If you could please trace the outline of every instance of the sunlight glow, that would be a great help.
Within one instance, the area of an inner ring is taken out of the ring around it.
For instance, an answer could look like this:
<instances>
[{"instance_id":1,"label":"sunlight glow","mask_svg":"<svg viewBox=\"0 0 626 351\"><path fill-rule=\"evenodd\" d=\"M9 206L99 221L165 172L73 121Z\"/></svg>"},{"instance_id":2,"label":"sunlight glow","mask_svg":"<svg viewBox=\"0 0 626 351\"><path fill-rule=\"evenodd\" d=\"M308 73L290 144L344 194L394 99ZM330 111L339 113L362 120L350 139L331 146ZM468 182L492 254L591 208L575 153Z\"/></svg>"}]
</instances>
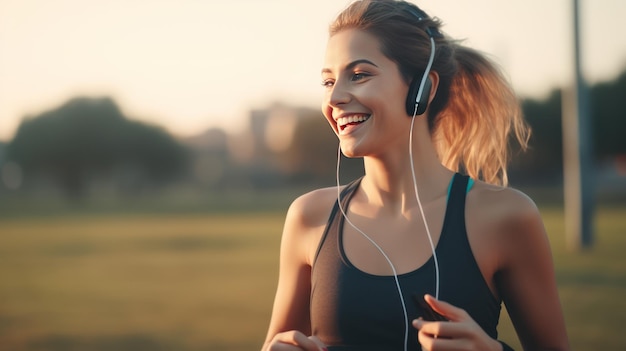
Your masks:
<instances>
[{"instance_id":1,"label":"sunlight glow","mask_svg":"<svg viewBox=\"0 0 626 351\"><path fill-rule=\"evenodd\" d=\"M325 46L327 25L349 1L323 0L312 2L297 2L289 0L250 1L244 0L229 1L161 0L148 3L117 0L103 2L23 0L0 1L0 140L9 141L23 117L59 106L68 99L80 95L108 95L113 97L129 117L162 125L178 136L197 135L212 126L241 131L251 108L265 108L271 101L284 101L292 105L319 106L319 71ZM491 54L507 71L521 96L539 96L567 81L570 68L570 2L566 0L544 1L537 0L506 2L495 0L457 1L449 0L417 1L428 12L444 20L446 32L457 38L467 38L466 44ZM626 24L618 17L626 13L626 2L616 0L584 1L585 68L591 80L610 79L626 65L626 46L613 43L611 33L626 33Z\"/></svg>"}]
</instances>

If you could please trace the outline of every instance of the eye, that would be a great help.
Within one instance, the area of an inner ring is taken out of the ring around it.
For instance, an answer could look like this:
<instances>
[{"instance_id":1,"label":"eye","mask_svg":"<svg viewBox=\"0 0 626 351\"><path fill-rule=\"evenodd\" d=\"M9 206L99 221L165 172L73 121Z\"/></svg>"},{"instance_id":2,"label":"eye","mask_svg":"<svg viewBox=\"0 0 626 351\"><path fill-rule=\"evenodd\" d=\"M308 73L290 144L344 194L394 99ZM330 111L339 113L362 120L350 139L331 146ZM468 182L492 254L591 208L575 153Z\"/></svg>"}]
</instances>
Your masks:
<instances>
[{"instance_id":1,"label":"eye","mask_svg":"<svg viewBox=\"0 0 626 351\"><path fill-rule=\"evenodd\" d=\"M351 81L359 81L370 76L370 74L363 72L356 72L352 74Z\"/></svg>"},{"instance_id":2,"label":"eye","mask_svg":"<svg viewBox=\"0 0 626 351\"><path fill-rule=\"evenodd\" d=\"M334 84L334 80L330 79L323 79L321 83L322 86L328 88L333 86Z\"/></svg>"}]
</instances>

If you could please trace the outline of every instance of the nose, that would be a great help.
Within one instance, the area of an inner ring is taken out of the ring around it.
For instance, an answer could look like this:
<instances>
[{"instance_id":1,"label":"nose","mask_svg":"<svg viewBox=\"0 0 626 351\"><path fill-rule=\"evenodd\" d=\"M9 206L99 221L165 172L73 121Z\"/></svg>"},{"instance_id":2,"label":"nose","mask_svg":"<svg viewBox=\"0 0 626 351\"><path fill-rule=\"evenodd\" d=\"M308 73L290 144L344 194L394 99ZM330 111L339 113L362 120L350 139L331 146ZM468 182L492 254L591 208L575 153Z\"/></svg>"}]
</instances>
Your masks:
<instances>
[{"instance_id":1,"label":"nose","mask_svg":"<svg viewBox=\"0 0 626 351\"><path fill-rule=\"evenodd\" d=\"M350 102L352 98L352 96L350 92L344 84L338 81L331 89L328 100L329 104L334 107L344 105Z\"/></svg>"}]
</instances>

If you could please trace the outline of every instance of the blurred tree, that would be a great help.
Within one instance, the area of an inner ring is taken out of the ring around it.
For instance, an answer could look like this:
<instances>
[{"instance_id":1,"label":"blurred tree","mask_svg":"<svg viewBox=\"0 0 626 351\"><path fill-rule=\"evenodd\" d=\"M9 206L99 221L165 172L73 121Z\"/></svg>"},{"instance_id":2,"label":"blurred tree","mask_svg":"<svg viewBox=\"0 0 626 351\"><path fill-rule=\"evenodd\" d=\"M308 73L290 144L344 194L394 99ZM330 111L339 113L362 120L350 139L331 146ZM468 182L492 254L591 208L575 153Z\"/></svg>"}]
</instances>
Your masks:
<instances>
[{"instance_id":1,"label":"blurred tree","mask_svg":"<svg viewBox=\"0 0 626 351\"><path fill-rule=\"evenodd\" d=\"M184 172L187 162L187 152L177 141L160 128L129 120L124 116L112 98L93 98L79 97L71 100L57 108L24 120L20 125L13 139L7 146L6 158L17 163L23 168L25 178L41 176L55 179L70 197L79 198L83 196L88 181L96 176L120 177L119 174L132 174L135 183L140 182L160 183L171 179Z\"/></svg>"},{"instance_id":2,"label":"blurred tree","mask_svg":"<svg viewBox=\"0 0 626 351\"><path fill-rule=\"evenodd\" d=\"M561 95L561 90L553 90L546 99L542 100L527 99L522 101L522 107L525 118L532 129L531 138L529 142L529 150L525 153L514 155L511 167L511 172L518 177L535 182L560 182L563 168L562 154Z\"/></svg>"},{"instance_id":3,"label":"blurred tree","mask_svg":"<svg viewBox=\"0 0 626 351\"><path fill-rule=\"evenodd\" d=\"M598 84L591 89L591 98L592 124L594 139L594 152L597 159L601 159L626 154L626 139L622 135L626 129L626 71L613 81Z\"/></svg>"},{"instance_id":4,"label":"blurred tree","mask_svg":"<svg viewBox=\"0 0 626 351\"><path fill-rule=\"evenodd\" d=\"M557 89L552 91L546 99L540 100L526 99L522 101L522 108L526 119L533 130L530 142L530 149L526 154L515 155L511 169L516 178L523 178L535 181L561 181L563 165L561 107L561 91ZM626 139L621 135L626 128L626 71L612 81L600 83L590 87L591 103L592 135L595 161L626 154Z\"/></svg>"}]
</instances>

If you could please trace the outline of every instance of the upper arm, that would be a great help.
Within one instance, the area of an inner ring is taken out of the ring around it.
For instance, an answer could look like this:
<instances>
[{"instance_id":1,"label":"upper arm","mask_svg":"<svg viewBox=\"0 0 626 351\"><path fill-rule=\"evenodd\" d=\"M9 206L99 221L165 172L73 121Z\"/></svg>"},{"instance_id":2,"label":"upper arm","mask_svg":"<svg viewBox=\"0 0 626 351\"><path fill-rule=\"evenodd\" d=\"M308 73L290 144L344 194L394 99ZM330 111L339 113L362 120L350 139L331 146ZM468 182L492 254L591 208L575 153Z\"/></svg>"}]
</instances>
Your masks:
<instances>
[{"instance_id":1,"label":"upper arm","mask_svg":"<svg viewBox=\"0 0 626 351\"><path fill-rule=\"evenodd\" d=\"M555 279L551 250L541 216L534 203L522 194L518 194L511 209L501 222L499 244L502 249L502 265L496 275L496 283L524 349L537 350L564 350L568 348L568 344L564 322Z\"/></svg>"},{"instance_id":2,"label":"upper arm","mask_svg":"<svg viewBox=\"0 0 626 351\"><path fill-rule=\"evenodd\" d=\"M330 207L326 210L320 205L319 196L309 193L298 198L291 204L286 217L282 235L280 250L280 261L278 283L269 327L266 339L266 344L278 333L291 330L297 330L307 335L311 334L310 315L311 267L310 253L312 246L316 246L327 217Z\"/></svg>"}]
</instances>

